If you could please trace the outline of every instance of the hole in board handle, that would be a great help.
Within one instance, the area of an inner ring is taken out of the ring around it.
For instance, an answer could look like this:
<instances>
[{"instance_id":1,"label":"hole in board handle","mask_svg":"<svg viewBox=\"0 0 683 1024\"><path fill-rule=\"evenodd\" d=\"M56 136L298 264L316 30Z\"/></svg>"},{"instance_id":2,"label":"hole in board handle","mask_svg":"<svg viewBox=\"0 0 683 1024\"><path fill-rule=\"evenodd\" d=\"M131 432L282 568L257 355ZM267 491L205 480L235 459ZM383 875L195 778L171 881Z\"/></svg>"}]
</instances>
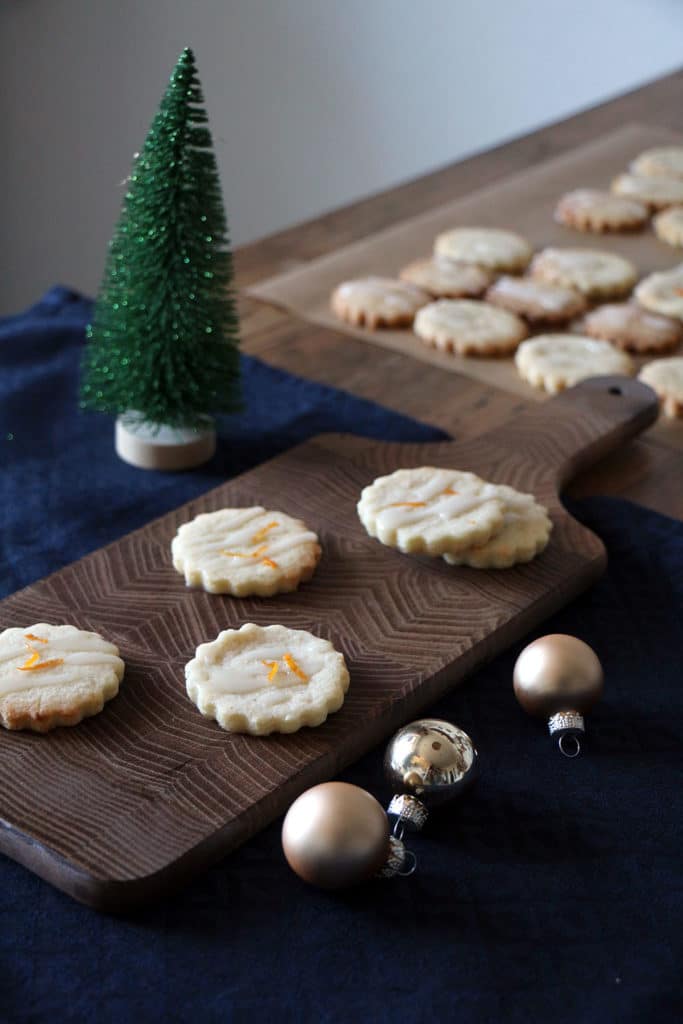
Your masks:
<instances>
[{"instance_id":1,"label":"hole in board handle","mask_svg":"<svg viewBox=\"0 0 683 1024\"><path fill-rule=\"evenodd\" d=\"M608 393L614 395L621 396L623 393L622 388L617 386L613 386L608 389Z\"/></svg>"}]
</instances>

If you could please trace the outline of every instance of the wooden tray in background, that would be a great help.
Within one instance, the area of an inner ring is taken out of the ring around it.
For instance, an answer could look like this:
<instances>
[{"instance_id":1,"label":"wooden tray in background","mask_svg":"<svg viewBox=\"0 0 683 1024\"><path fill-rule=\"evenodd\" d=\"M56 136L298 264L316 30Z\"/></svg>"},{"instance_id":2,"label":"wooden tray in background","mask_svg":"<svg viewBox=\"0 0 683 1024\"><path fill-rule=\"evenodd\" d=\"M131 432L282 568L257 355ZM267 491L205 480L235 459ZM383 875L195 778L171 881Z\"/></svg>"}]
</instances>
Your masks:
<instances>
[{"instance_id":1,"label":"wooden tray in background","mask_svg":"<svg viewBox=\"0 0 683 1024\"><path fill-rule=\"evenodd\" d=\"M328 306L332 288L345 279L371 274L394 275L411 260L431 252L436 234L454 226L486 226L507 228L523 234L536 249L551 245L609 250L630 258L642 275L682 263L683 253L659 241L650 228L634 233L600 235L578 232L553 222L553 211L558 198L565 192L578 187L606 187L640 151L653 145L683 144L683 136L663 127L629 124L593 142L425 213L251 287L248 296L285 309L301 318L464 375L530 399L543 400L548 397L519 378L512 359L478 359L444 354L421 343L409 329L372 331L339 322ZM649 436L669 445L683 448L683 422L661 417ZM635 359L637 366L648 360Z\"/></svg>"},{"instance_id":2,"label":"wooden tray in background","mask_svg":"<svg viewBox=\"0 0 683 1024\"><path fill-rule=\"evenodd\" d=\"M299 446L0 602L0 629L46 621L95 630L119 645L127 667L120 693L96 718L44 735L0 731L0 850L78 899L100 908L121 909L157 896L221 856L278 816L306 786L328 779L467 676L478 665L511 644L592 583L605 567L602 542L568 515L557 498L560 487L576 470L598 459L653 422L658 407L653 391L627 378L595 379L527 412L505 428L467 443L391 444L327 434ZM381 473L421 463L469 469L536 494L551 512L555 527L547 550L532 563L496 573L449 567L440 559L407 557L367 537L354 510L361 488ZM198 644L246 621L308 629L331 639L347 658L352 682L344 707L319 728L264 738L230 735L200 716L185 694L183 669ZM201 511L258 503L302 517L320 534L324 554L314 578L296 593L266 600L229 598L187 589L171 564L169 547L178 525Z\"/></svg>"}]
</instances>

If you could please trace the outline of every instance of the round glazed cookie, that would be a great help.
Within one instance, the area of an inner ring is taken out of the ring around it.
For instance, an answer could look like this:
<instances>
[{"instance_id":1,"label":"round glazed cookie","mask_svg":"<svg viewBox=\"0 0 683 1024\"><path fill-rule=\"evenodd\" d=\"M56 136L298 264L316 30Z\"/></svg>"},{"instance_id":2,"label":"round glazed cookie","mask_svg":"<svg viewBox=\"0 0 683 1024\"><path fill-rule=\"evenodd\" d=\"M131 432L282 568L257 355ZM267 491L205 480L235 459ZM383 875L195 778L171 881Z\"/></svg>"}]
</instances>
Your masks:
<instances>
[{"instance_id":1,"label":"round glazed cookie","mask_svg":"<svg viewBox=\"0 0 683 1024\"><path fill-rule=\"evenodd\" d=\"M531 494L526 494L504 485L497 485L497 492L504 505L504 522L502 530L485 544L462 552L458 555L444 554L443 559L450 565L464 565L480 569L503 569L531 560L546 548L552 528L552 523L545 507L538 503Z\"/></svg>"},{"instance_id":2,"label":"round glazed cookie","mask_svg":"<svg viewBox=\"0 0 683 1024\"><path fill-rule=\"evenodd\" d=\"M683 263L667 271L653 273L642 279L635 290L635 297L641 306L653 312L676 318L683 319Z\"/></svg>"},{"instance_id":3,"label":"round glazed cookie","mask_svg":"<svg viewBox=\"0 0 683 1024\"><path fill-rule=\"evenodd\" d=\"M408 282L377 276L370 276L341 283L334 291L331 298L331 308L337 317L355 326L364 326L371 329L410 326L418 309L430 300L430 296L423 290Z\"/></svg>"},{"instance_id":4,"label":"round glazed cookie","mask_svg":"<svg viewBox=\"0 0 683 1024\"><path fill-rule=\"evenodd\" d=\"M627 355L614 348L610 343L585 336L568 334L544 334L523 342L516 354L515 363L520 376L534 386L554 394L587 378L612 374L632 374L634 370L633 363Z\"/></svg>"},{"instance_id":5,"label":"round glazed cookie","mask_svg":"<svg viewBox=\"0 0 683 1024\"><path fill-rule=\"evenodd\" d=\"M659 239L669 245L675 247L683 247L683 206L675 206L667 209L659 213L653 220L653 226L656 234Z\"/></svg>"},{"instance_id":6,"label":"round glazed cookie","mask_svg":"<svg viewBox=\"0 0 683 1024\"><path fill-rule=\"evenodd\" d=\"M676 348L683 337L683 326L679 321L657 314L651 313L634 303L604 304L586 316L581 327L589 336L610 342L620 349L638 354L667 352Z\"/></svg>"},{"instance_id":7,"label":"round glazed cookie","mask_svg":"<svg viewBox=\"0 0 683 1024\"><path fill-rule=\"evenodd\" d=\"M611 188L616 195L638 200L653 210L660 210L672 205L683 204L683 180L655 177L644 177L627 174L621 174L613 182Z\"/></svg>"},{"instance_id":8,"label":"round glazed cookie","mask_svg":"<svg viewBox=\"0 0 683 1024\"><path fill-rule=\"evenodd\" d=\"M671 418L683 418L683 357L671 357L650 362L643 366L639 374L639 379L651 387L659 396L664 413Z\"/></svg>"},{"instance_id":9,"label":"round glazed cookie","mask_svg":"<svg viewBox=\"0 0 683 1024\"><path fill-rule=\"evenodd\" d=\"M249 622L238 629L222 631L215 640L198 646L195 656L185 667L186 687L189 698L204 716L213 719L226 731L263 735L276 732L292 733L304 726L316 727L342 706L349 683L349 675L344 658L329 641L302 630L289 629L281 625L260 626Z\"/></svg>"},{"instance_id":10,"label":"round glazed cookie","mask_svg":"<svg viewBox=\"0 0 683 1024\"><path fill-rule=\"evenodd\" d=\"M457 228L440 234L436 239L434 249L435 255L469 263L474 263L494 271L513 273L525 270L532 258L532 248L526 240L516 233L500 229L482 228Z\"/></svg>"},{"instance_id":11,"label":"round glazed cookie","mask_svg":"<svg viewBox=\"0 0 683 1024\"><path fill-rule=\"evenodd\" d=\"M185 577L186 585L200 587L211 593L222 593L240 597L253 596L266 597L295 590L300 583L311 578L322 553L317 536L304 523L281 512L255 506L246 508L231 508L198 515L191 521L180 526L172 542L172 557L174 568Z\"/></svg>"},{"instance_id":12,"label":"round glazed cookie","mask_svg":"<svg viewBox=\"0 0 683 1024\"><path fill-rule=\"evenodd\" d=\"M60 726L72 726L102 710L105 702L117 695L124 672L124 663L116 646L106 641L97 633L82 630L70 625L53 625L40 623L24 628L9 628L0 633L0 723L9 730L25 729L43 733Z\"/></svg>"},{"instance_id":13,"label":"round glazed cookie","mask_svg":"<svg viewBox=\"0 0 683 1024\"><path fill-rule=\"evenodd\" d=\"M632 162L630 169L633 175L647 177L683 178L683 146L665 146L650 149L643 152Z\"/></svg>"},{"instance_id":14,"label":"round glazed cookie","mask_svg":"<svg viewBox=\"0 0 683 1024\"><path fill-rule=\"evenodd\" d=\"M531 274L534 279L562 286L576 289L589 299L605 299L622 297L630 292L637 278L637 271L631 262L618 255L607 252L582 248L560 248L548 247L540 252L533 260Z\"/></svg>"},{"instance_id":15,"label":"round glazed cookie","mask_svg":"<svg viewBox=\"0 0 683 1024\"><path fill-rule=\"evenodd\" d=\"M583 313L587 305L585 298L575 289L565 287L526 277L502 276L488 289L485 301L521 316L530 323L550 322L557 323L565 322Z\"/></svg>"},{"instance_id":16,"label":"round glazed cookie","mask_svg":"<svg viewBox=\"0 0 683 1024\"><path fill-rule=\"evenodd\" d=\"M357 508L359 517L368 534L388 546L396 547L405 552L431 555L456 554L471 547L485 543L503 528L503 504L495 485L487 483L472 473L430 466L407 468L377 479L362 491Z\"/></svg>"},{"instance_id":17,"label":"round glazed cookie","mask_svg":"<svg viewBox=\"0 0 683 1024\"><path fill-rule=\"evenodd\" d=\"M448 298L475 297L481 295L491 282L493 276L491 272L475 264L454 261L443 257L434 256L414 261L400 271L400 278L421 288L435 298L444 297Z\"/></svg>"},{"instance_id":18,"label":"round glazed cookie","mask_svg":"<svg viewBox=\"0 0 683 1024\"><path fill-rule=\"evenodd\" d=\"M647 221L649 214L647 207L638 201L595 189L581 188L565 194L559 201L556 207L554 217L557 222L581 231L598 233L634 230L643 226Z\"/></svg>"},{"instance_id":19,"label":"round glazed cookie","mask_svg":"<svg viewBox=\"0 0 683 1024\"><path fill-rule=\"evenodd\" d=\"M452 300L442 299L423 307L415 318L414 331L423 342L444 352L451 352L461 356L473 356L490 357L505 355L514 352L521 339L527 336L528 330L523 321L514 314L502 309L498 309L486 303L472 300Z\"/></svg>"}]
</instances>

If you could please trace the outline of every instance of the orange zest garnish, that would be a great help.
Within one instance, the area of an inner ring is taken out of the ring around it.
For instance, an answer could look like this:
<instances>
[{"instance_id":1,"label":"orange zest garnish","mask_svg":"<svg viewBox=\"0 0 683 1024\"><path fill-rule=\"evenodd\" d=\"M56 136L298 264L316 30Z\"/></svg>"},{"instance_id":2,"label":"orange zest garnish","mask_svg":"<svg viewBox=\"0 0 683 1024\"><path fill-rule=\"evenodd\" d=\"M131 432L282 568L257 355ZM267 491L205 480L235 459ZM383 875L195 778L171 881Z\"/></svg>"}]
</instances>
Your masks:
<instances>
[{"instance_id":1,"label":"orange zest garnish","mask_svg":"<svg viewBox=\"0 0 683 1024\"><path fill-rule=\"evenodd\" d=\"M29 656L23 666L19 666L20 670L29 670L39 661L40 657L39 652L33 651Z\"/></svg>"},{"instance_id":2,"label":"orange zest garnish","mask_svg":"<svg viewBox=\"0 0 683 1024\"><path fill-rule=\"evenodd\" d=\"M47 639L30 634L25 634L25 645L29 653L26 661L22 666L18 666L18 670L23 671L37 671L54 667L63 663L63 658L57 658L41 661L41 654L33 648L32 642L48 643Z\"/></svg>"},{"instance_id":3,"label":"orange zest garnish","mask_svg":"<svg viewBox=\"0 0 683 1024\"><path fill-rule=\"evenodd\" d=\"M257 544L264 540L269 531L279 525L277 521L273 521L263 527L254 534L251 539L251 543Z\"/></svg>"},{"instance_id":4,"label":"orange zest garnish","mask_svg":"<svg viewBox=\"0 0 683 1024\"><path fill-rule=\"evenodd\" d=\"M252 558L257 558L261 557L267 548L267 544L263 544L253 552L234 552L222 549L219 553L229 557Z\"/></svg>"},{"instance_id":5,"label":"orange zest garnish","mask_svg":"<svg viewBox=\"0 0 683 1024\"><path fill-rule=\"evenodd\" d=\"M285 653L282 660L284 661L290 671L305 682L308 682L308 676L303 671L290 653Z\"/></svg>"},{"instance_id":6,"label":"orange zest garnish","mask_svg":"<svg viewBox=\"0 0 683 1024\"><path fill-rule=\"evenodd\" d=\"M441 493L445 495L457 495L457 491L454 490L450 487L446 487Z\"/></svg>"},{"instance_id":7,"label":"orange zest garnish","mask_svg":"<svg viewBox=\"0 0 683 1024\"><path fill-rule=\"evenodd\" d=\"M386 507L388 508L395 507L424 507L426 504L426 502L420 501L404 501L400 502L394 503Z\"/></svg>"},{"instance_id":8,"label":"orange zest garnish","mask_svg":"<svg viewBox=\"0 0 683 1024\"><path fill-rule=\"evenodd\" d=\"M26 671L38 671L55 667L63 663L63 659L61 658L50 659L41 663L39 660L38 664L33 663L33 658L40 658L35 651L34 653L23 666L19 666L19 670Z\"/></svg>"},{"instance_id":9,"label":"orange zest garnish","mask_svg":"<svg viewBox=\"0 0 683 1024\"><path fill-rule=\"evenodd\" d=\"M267 677L268 681L272 682L277 674L279 666L277 661L270 661L264 660L262 663L270 670Z\"/></svg>"},{"instance_id":10,"label":"orange zest garnish","mask_svg":"<svg viewBox=\"0 0 683 1024\"><path fill-rule=\"evenodd\" d=\"M278 567L277 563L271 559L266 557L262 559L262 564L273 569Z\"/></svg>"}]
</instances>

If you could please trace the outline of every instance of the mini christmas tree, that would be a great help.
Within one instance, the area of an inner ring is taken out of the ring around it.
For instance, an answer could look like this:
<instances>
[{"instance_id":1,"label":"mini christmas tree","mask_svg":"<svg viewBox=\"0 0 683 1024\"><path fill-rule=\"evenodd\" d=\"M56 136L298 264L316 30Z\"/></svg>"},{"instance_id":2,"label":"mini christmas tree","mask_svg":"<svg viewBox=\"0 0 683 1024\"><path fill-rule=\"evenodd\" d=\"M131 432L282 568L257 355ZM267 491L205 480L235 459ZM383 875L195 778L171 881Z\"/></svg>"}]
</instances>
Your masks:
<instances>
[{"instance_id":1,"label":"mini christmas tree","mask_svg":"<svg viewBox=\"0 0 683 1024\"><path fill-rule=\"evenodd\" d=\"M120 218L110 243L105 272L87 337L81 397L82 407L125 416L126 421L156 432L160 426L197 431L211 423L210 414L239 409L238 321L231 291L232 265L218 173L192 51L188 48L182 52L140 154L136 154Z\"/></svg>"}]
</instances>

